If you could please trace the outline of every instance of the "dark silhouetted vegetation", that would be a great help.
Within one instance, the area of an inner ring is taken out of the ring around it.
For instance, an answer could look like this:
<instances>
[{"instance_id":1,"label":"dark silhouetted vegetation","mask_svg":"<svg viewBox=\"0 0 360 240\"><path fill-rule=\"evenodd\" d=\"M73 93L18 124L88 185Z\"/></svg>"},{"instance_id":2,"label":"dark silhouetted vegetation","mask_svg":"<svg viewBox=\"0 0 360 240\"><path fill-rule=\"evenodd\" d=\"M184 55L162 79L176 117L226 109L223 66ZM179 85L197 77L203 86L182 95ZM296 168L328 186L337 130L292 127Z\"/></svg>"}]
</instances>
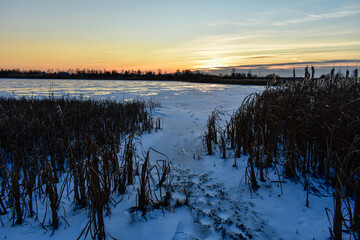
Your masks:
<instances>
[{"instance_id":1,"label":"dark silhouetted vegetation","mask_svg":"<svg viewBox=\"0 0 360 240\"><path fill-rule=\"evenodd\" d=\"M116 70L106 71L108 70L98 71L100 70L78 69L74 70L70 69L66 71L56 71L50 70L46 71L34 70L26 70L22 71L18 69L0 69L0 78L49 79L82 79L113 80L147 80L170 81L185 81L190 82L213 83L235 84L248 85L265 85L270 83L275 78L281 81L293 80L293 78L282 78L274 74L267 75L264 77L249 73L233 73L229 75L218 75L196 71L184 70L182 71L178 70L173 73L163 73L160 69L158 72L148 71L143 72L139 70L123 70L119 72Z\"/></svg>"},{"instance_id":2,"label":"dark silhouetted vegetation","mask_svg":"<svg viewBox=\"0 0 360 240\"><path fill-rule=\"evenodd\" d=\"M267 174L269 168L274 168L278 173L280 183L286 178L293 179L302 183L306 192L306 205L309 206L309 193L318 194L318 189L312 184L316 178L324 183L320 185L333 187L334 210L326 209L332 227L330 231L333 239L342 239L342 231L346 229L355 239L359 239L360 223L360 115L360 86L357 69L354 72L353 77L339 75L333 70L327 78L313 79L314 68L311 73L306 69L305 78L300 81L288 82L275 87L268 87L261 93L255 93L247 97L241 106L232 116L226 127L226 139L228 148L233 149L235 157L239 158L241 154L249 156L246 175L253 190L259 187L257 178L266 182L269 178ZM209 118L207 126L208 131L204 135L206 148L209 154L213 152L211 143L215 142L213 131L222 131L214 126L214 113Z\"/></svg>"},{"instance_id":3,"label":"dark silhouetted vegetation","mask_svg":"<svg viewBox=\"0 0 360 240\"><path fill-rule=\"evenodd\" d=\"M138 101L115 102L117 101L51 97L42 99L32 98L8 98L0 97L0 179L1 183L0 200L0 214L10 213L13 224L22 224L26 217L34 217L41 225L45 229L50 226L54 231L62 224L67 224L65 216L61 214L61 210L64 198L74 202L75 209L86 208L89 213L89 221L80 236L85 238L89 236L93 239L104 239L107 235L104 222L104 213L110 214L112 206L117 205L113 197L125 193L127 186L135 183L138 175L140 183L137 208L145 212L148 206L156 204L164 199L169 187L168 177L170 170L166 156L160 159L164 164L156 163L153 167L149 160L149 153L139 156L136 150L139 144L135 137L135 133L150 132L154 125L153 118L148 110L155 107L153 102ZM39 214L37 205L44 205L46 210L44 215ZM156 127L160 129L160 120L156 119ZM158 183L154 180L156 176L160 176ZM49 210L51 218L47 216ZM51 223L47 225L49 218Z\"/></svg>"}]
</instances>

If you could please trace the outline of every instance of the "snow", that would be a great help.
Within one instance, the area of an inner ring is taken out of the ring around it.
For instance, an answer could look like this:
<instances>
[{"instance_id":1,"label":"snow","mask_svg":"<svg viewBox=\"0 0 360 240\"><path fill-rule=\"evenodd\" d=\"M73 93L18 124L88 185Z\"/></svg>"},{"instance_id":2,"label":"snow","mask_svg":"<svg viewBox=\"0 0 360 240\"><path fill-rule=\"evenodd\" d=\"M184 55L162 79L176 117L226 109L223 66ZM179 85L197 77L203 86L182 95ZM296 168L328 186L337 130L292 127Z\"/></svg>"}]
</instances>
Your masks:
<instances>
[{"instance_id":1,"label":"snow","mask_svg":"<svg viewBox=\"0 0 360 240\"><path fill-rule=\"evenodd\" d=\"M300 184L288 180L280 186L278 182L259 182L260 188L256 191L251 192L244 178L247 156L236 159L237 168L233 167L234 156L222 160L219 153L208 157L202 146L201 135L209 115L216 107L220 107L227 113L222 118L227 119L241 104L244 97L253 92L260 92L265 88L260 86L242 86L171 82L132 81L41 80L14 80L0 79L0 96L48 96L50 91L56 96L65 94L96 98L107 98L119 100L141 98L147 99L154 98L160 100L162 106L154 111L155 116L162 118L162 130L148 134L144 134L140 137L145 150L151 147L167 155L172 163L173 184L175 191L172 198L185 198L184 189L190 192L190 207L183 206L164 213L160 210L153 210L146 215L146 219L138 212L131 212L130 208L135 206L136 187L129 188L120 203L111 209L111 214L105 217L106 231L116 239L220 239L233 237L237 238L268 239L329 239L329 229L330 225L325 212L325 208L333 209L333 198L310 195L310 207L305 207L306 193ZM70 201L64 198L65 208L60 210L60 215L65 217L70 226L61 221L60 228L52 234L51 230L46 231L33 219L28 218L22 226L12 226L7 216L0 216L5 227L0 227L0 239L76 239L88 221L85 209L74 211ZM279 177L270 169L269 176L273 181L277 181ZM323 190L326 195L331 196L331 192Z\"/></svg>"}]
</instances>

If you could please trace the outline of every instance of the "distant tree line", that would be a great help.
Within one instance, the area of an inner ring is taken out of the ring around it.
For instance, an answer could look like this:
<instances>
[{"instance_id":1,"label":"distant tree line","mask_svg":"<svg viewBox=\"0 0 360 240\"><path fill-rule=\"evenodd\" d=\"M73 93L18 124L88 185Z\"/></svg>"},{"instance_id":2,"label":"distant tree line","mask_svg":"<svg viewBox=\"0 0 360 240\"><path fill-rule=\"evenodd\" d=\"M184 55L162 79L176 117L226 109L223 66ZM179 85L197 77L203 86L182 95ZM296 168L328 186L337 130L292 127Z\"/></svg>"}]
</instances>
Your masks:
<instances>
[{"instance_id":1,"label":"distant tree line","mask_svg":"<svg viewBox=\"0 0 360 240\"><path fill-rule=\"evenodd\" d=\"M115 70L104 70L82 69L69 69L65 71L57 70L58 71L49 70L45 71L35 70L5 69L0 69L0 78L26 78L49 79L88 79L111 80L176 80L199 81L207 82L225 80L261 80L265 83L274 78L274 75L277 79L281 78L277 75L272 74L261 77L250 72L246 73L236 73L234 69L231 74L220 74L218 75L200 71L182 70L183 71L177 70L172 73L162 72L160 69L156 72L152 71L130 70L123 70L119 71Z\"/></svg>"},{"instance_id":2,"label":"distant tree line","mask_svg":"<svg viewBox=\"0 0 360 240\"><path fill-rule=\"evenodd\" d=\"M39 78L55 78L68 79L72 78L79 79L123 79L130 80L134 79L149 80L153 80L157 79L160 80L192 78L201 78L216 77L216 75L205 74L198 71L183 70L183 71L178 70L173 73L163 73L159 69L157 73L153 71L129 70L121 70L120 72L116 70L109 70L79 69L75 70L71 69L64 71L56 70L58 71L49 70L45 71L35 70L5 69L0 69L0 77L10 77Z\"/></svg>"},{"instance_id":3,"label":"distant tree line","mask_svg":"<svg viewBox=\"0 0 360 240\"><path fill-rule=\"evenodd\" d=\"M85 79L108 80L148 80L171 81L184 81L193 82L216 83L238 84L251 85L265 85L271 82L278 82L306 79L314 79L315 69L314 67L309 68L305 67L305 76L296 76L294 68L292 77L281 77L274 73L261 76L254 74L250 71L247 73L236 72L236 70L232 69L231 74L215 74L206 72L186 70L177 70L172 73L162 72L160 68L157 72L153 71L129 70L123 70L119 71L115 70L74 69L69 69L65 71L59 70L55 71L51 69L46 71L36 70L4 69L0 68L0 78L18 78L41 79ZM345 75L339 71L336 75L339 79L344 78L355 77L359 74L356 68L351 77L348 69ZM334 67L330 74L320 76L323 79L330 79L331 75L335 75L335 70Z\"/></svg>"}]
</instances>

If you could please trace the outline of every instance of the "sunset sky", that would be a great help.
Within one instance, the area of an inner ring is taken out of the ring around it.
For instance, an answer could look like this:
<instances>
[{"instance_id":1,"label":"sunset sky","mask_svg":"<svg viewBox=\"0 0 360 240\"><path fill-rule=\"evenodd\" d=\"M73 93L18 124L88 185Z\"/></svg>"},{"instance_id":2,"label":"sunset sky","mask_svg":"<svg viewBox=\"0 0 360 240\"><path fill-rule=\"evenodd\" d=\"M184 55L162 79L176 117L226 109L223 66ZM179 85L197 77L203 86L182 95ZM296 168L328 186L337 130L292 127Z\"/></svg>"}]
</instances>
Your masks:
<instances>
[{"instance_id":1,"label":"sunset sky","mask_svg":"<svg viewBox=\"0 0 360 240\"><path fill-rule=\"evenodd\" d=\"M302 63L323 66L333 65L346 67L356 65L360 58L360 0L304 0L300 1L280 0L255 0L251 1L239 0L184 0L180 1L170 0L135 0L131 1L107 0L0 0L0 68L38 69L42 70L53 69L85 68L98 69L136 69L156 71L160 69L171 72L177 69L228 70L234 67L238 69L254 68L272 70L291 68L294 62L298 67Z\"/></svg>"}]
</instances>

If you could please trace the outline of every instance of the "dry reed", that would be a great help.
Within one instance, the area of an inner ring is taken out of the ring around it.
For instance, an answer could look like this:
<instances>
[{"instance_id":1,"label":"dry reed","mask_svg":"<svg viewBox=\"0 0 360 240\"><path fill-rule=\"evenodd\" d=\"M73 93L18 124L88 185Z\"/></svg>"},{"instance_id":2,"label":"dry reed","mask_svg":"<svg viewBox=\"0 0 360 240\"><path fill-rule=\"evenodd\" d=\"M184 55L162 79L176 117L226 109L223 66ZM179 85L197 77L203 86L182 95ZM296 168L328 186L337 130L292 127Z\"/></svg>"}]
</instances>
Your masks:
<instances>
[{"instance_id":1,"label":"dry reed","mask_svg":"<svg viewBox=\"0 0 360 240\"><path fill-rule=\"evenodd\" d=\"M38 203L46 205L46 211L41 226L46 229L45 221L47 217L48 206L51 213L51 225L54 230L59 227L61 218L66 221L64 217L59 215L63 193L67 188L67 196L71 196L77 209L85 207L89 210L89 222L80 236L86 238L90 234L92 238L103 239L107 236L103 216L104 211L109 214L111 206L113 194L123 194L126 190L126 186L134 183L135 166L138 166L135 153L136 149L134 141L135 132L150 132L154 124L151 112L153 108L160 106L160 102L154 101L146 102L141 100L122 102L118 102L107 100L89 100L64 97L56 98L50 95L49 98L40 99L34 98L0 98L0 178L1 182L0 201L0 214L6 214L9 209L14 224L22 224L24 218L34 216L38 219ZM150 184L147 189L141 191L139 206L143 210L148 203ZM146 158L141 177L140 185L149 178L147 174L148 157ZM160 175L159 184L163 185L168 175L168 169ZM160 130L160 118L156 123L156 128ZM121 149L122 141L125 141L124 150ZM63 178L65 172L67 177Z\"/></svg>"},{"instance_id":2,"label":"dry reed","mask_svg":"<svg viewBox=\"0 0 360 240\"><path fill-rule=\"evenodd\" d=\"M359 237L360 215L359 198L360 120L360 87L357 68L353 74L353 78L349 77L349 73L343 78L333 69L328 77L314 78L315 70L312 66L311 73L306 67L304 80L294 80L275 86L268 86L261 94L255 93L248 96L238 110L233 114L226 127L226 138L229 145L234 151L236 158L242 154L249 155L247 174L253 189L258 187L254 165L259 173L260 180L266 181L264 170L270 167L284 170L280 176L300 180L307 192L306 204L309 205L308 196L315 187L311 185L310 178L323 178L327 186L332 186L334 190L334 207L331 232L334 239L341 239L343 229L346 228L357 240ZM212 145L215 141L212 134L214 127L214 115L212 113L207 124L207 131L204 137L205 146L209 154L212 153ZM224 140L220 137L223 146Z\"/></svg>"}]
</instances>

